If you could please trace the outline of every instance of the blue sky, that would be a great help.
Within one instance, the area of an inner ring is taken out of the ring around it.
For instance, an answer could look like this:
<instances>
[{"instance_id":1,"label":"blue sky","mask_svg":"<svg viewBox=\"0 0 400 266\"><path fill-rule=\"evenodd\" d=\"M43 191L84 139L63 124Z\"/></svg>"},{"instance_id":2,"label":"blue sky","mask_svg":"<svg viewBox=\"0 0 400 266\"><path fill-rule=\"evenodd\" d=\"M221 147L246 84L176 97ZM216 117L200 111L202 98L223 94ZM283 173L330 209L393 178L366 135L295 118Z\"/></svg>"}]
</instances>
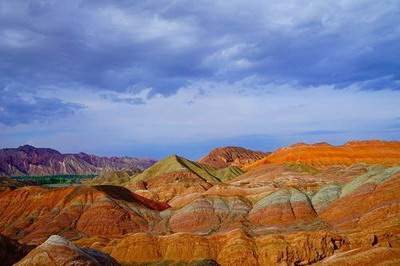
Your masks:
<instances>
[{"instance_id":1,"label":"blue sky","mask_svg":"<svg viewBox=\"0 0 400 266\"><path fill-rule=\"evenodd\" d=\"M133 155L159 158L175 152L195 159L215 146L237 145L268 151L290 143L326 141L333 143L342 143L351 139L400 139L400 1L301 1L297 0L271 1L110 1L101 0L77 1L14 1L0 0L0 147L15 147L26 143L38 146L55 148L65 152L86 152L104 155Z\"/></svg>"}]
</instances>

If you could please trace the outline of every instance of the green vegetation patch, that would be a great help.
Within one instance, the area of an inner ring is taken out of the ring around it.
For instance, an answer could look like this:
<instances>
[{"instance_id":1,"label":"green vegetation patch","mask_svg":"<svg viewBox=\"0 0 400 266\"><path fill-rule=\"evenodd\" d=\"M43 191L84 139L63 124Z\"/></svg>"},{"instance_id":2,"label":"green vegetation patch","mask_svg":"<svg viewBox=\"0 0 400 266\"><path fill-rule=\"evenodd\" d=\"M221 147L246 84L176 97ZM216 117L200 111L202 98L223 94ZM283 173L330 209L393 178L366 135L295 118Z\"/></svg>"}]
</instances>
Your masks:
<instances>
[{"instance_id":1,"label":"green vegetation patch","mask_svg":"<svg viewBox=\"0 0 400 266\"><path fill-rule=\"evenodd\" d=\"M18 181L27 181L32 182L38 185L49 185L62 184L66 185L71 184L79 184L81 179L93 178L97 176L98 175L92 174L88 175L58 175L36 176L15 176L10 178L17 180Z\"/></svg>"}]
</instances>

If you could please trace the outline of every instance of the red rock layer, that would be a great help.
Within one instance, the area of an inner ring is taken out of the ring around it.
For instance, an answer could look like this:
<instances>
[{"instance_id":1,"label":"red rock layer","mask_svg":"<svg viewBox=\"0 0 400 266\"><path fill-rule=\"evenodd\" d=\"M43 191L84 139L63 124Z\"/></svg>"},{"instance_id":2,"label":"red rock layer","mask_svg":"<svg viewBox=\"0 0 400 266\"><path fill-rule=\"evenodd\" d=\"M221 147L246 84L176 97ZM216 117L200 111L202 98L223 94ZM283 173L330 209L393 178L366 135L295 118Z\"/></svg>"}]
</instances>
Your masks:
<instances>
[{"instance_id":1,"label":"red rock layer","mask_svg":"<svg viewBox=\"0 0 400 266\"><path fill-rule=\"evenodd\" d=\"M1 193L0 198L0 233L25 242L40 243L53 234L60 234L69 238L78 238L82 236L100 235L107 236L116 236L131 232L146 231L150 225L160 220L158 211L152 209L163 210L166 206L140 197L121 187L105 186L97 187L72 187L56 189L50 189L38 187L27 187Z\"/></svg>"},{"instance_id":2,"label":"red rock layer","mask_svg":"<svg viewBox=\"0 0 400 266\"><path fill-rule=\"evenodd\" d=\"M220 147L222 148L217 148L213 150L207 155L199 160L199 162L213 167L218 169L223 168L230 166L236 166L241 167L245 165L250 164L266 156L268 153L258 151L254 151L240 147Z\"/></svg>"},{"instance_id":3,"label":"red rock layer","mask_svg":"<svg viewBox=\"0 0 400 266\"><path fill-rule=\"evenodd\" d=\"M285 202L287 203L274 204L259 210L249 213L249 219L251 223L258 225L281 226L286 226L291 224L300 223L307 223L311 222L316 218L316 214L314 210L311 205L307 202L293 202L295 203Z\"/></svg>"},{"instance_id":4,"label":"red rock layer","mask_svg":"<svg viewBox=\"0 0 400 266\"><path fill-rule=\"evenodd\" d=\"M341 249L345 244L345 239L338 235L327 232L304 232L287 235L269 235L253 238L240 230L234 230L227 233L208 236L204 236L182 233L156 237L150 234L139 233L126 236L122 238L111 241L105 241L100 247L98 239L84 239L77 242L80 245L91 247L96 247L104 252L109 254L119 262L124 265L128 265L136 263L155 262L163 260L180 261L189 261L206 258L217 261L221 266L230 265L277 265L281 264L296 265L301 265L313 263L331 255L337 250Z\"/></svg>"},{"instance_id":5,"label":"red rock layer","mask_svg":"<svg viewBox=\"0 0 400 266\"><path fill-rule=\"evenodd\" d=\"M400 164L400 141L353 141L340 146L333 146L327 143L311 144L297 144L287 147L279 149L266 157L248 166L247 169L253 169L261 165L275 163L279 164L291 162L297 162L315 166L348 165L359 163L378 164L390 166Z\"/></svg>"}]
</instances>

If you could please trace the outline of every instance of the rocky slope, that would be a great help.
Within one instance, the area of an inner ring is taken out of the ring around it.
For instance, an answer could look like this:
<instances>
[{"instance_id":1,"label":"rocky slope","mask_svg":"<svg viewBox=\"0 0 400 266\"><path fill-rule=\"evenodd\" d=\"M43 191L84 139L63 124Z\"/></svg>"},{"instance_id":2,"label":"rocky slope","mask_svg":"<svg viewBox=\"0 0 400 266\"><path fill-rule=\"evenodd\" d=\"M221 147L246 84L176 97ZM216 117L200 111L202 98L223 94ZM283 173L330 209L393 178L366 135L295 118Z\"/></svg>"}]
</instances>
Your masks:
<instances>
[{"instance_id":1,"label":"rocky slope","mask_svg":"<svg viewBox=\"0 0 400 266\"><path fill-rule=\"evenodd\" d=\"M0 149L0 175L8 176L31 175L44 175L67 174L97 174L104 170L126 170L139 171L145 169L154 164L155 160L125 157L101 157L84 153L74 154L62 154L56 150L44 148L37 148L27 145L14 149Z\"/></svg>"},{"instance_id":2,"label":"rocky slope","mask_svg":"<svg viewBox=\"0 0 400 266\"><path fill-rule=\"evenodd\" d=\"M208 154L199 160L200 163L208 165L218 169L227 167L232 166L242 167L245 165L250 164L258 160L263 158L270 153L266 153L258 151L254 151L240 147L235 147L229 146L227 147L223 147L217 148L213 150Z\"/></svg>"},{"instance_id":3,"label":"rocky slope","mask_svg":"<svg viewBox=\"0 0 400 266\"><path fill-rule=\"evenodd\" d=\"M309 144L297 144L277 150L266 157L248 166L247 169L254 169L261 165L275 163L279 164L291 162L296 162L314 166L349 165L357 163L379 164L388 166L400 164L400 141L385 141L373 140L371 141L352 141L340 146L334 146L327 143Z\"/></svg>"}]
</instances>

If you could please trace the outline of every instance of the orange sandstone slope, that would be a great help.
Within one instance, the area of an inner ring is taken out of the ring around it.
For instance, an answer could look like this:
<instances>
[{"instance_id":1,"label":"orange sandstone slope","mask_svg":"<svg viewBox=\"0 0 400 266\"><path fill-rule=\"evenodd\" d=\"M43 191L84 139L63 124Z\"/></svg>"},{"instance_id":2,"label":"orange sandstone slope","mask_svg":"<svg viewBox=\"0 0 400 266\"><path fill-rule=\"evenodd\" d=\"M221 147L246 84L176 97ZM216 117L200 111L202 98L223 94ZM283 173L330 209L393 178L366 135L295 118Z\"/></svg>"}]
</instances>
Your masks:
<instances>
[{"instance_id":1,"label":"orange sandstone slope","mask_svg":"<svg viewBox=\"0 0 400 266\"><path fill-rule=\"evenodd\" d=\"M199 160L199 162L213 167L218 169L227 167L232 166L242 167L247 164L250 164L258 160L263 158L270 153L266 153L259 151L255 151L239 147L227 146L229 147L222 147L214 149L208 154Z\"/></svg>"},{"instance_id":2,"label":"orange sandstone slope","mask_svg":"<svg viewBox=\"0 0 400 266\"><path fill-rule=\"evenodd\" d=\"M400 164L400 141L389 141L371 140L369 141L352 141L340 146L334 146L327 143L307 144L301 143L279 149L266 157L251 164L246 167L247 171L253 169L261 165L276 163L278 164L285 163L301 163L313 166L319 167L335 165L351 165L357 163L378 164L387 166L391 166Z\"/></svg>"},{"instance_id":3,"label":"orange sandstone slope","mask_svg":"<svg viewBox=\"0 0 400 266\"><path fill-rule=\"evenodd\" d=\"M85 236L99 235L104 236L120 236L129 232L145 232L161 219L158 212L170 207L165 204L155 202L137 195L122 187L112 186L76 186L63 188L25 187L0 193L0 233L8 237L19 240L21 243L40 244L51 235L56 234L72 239L76 239Z\"/></svg>"}]
</instances>

